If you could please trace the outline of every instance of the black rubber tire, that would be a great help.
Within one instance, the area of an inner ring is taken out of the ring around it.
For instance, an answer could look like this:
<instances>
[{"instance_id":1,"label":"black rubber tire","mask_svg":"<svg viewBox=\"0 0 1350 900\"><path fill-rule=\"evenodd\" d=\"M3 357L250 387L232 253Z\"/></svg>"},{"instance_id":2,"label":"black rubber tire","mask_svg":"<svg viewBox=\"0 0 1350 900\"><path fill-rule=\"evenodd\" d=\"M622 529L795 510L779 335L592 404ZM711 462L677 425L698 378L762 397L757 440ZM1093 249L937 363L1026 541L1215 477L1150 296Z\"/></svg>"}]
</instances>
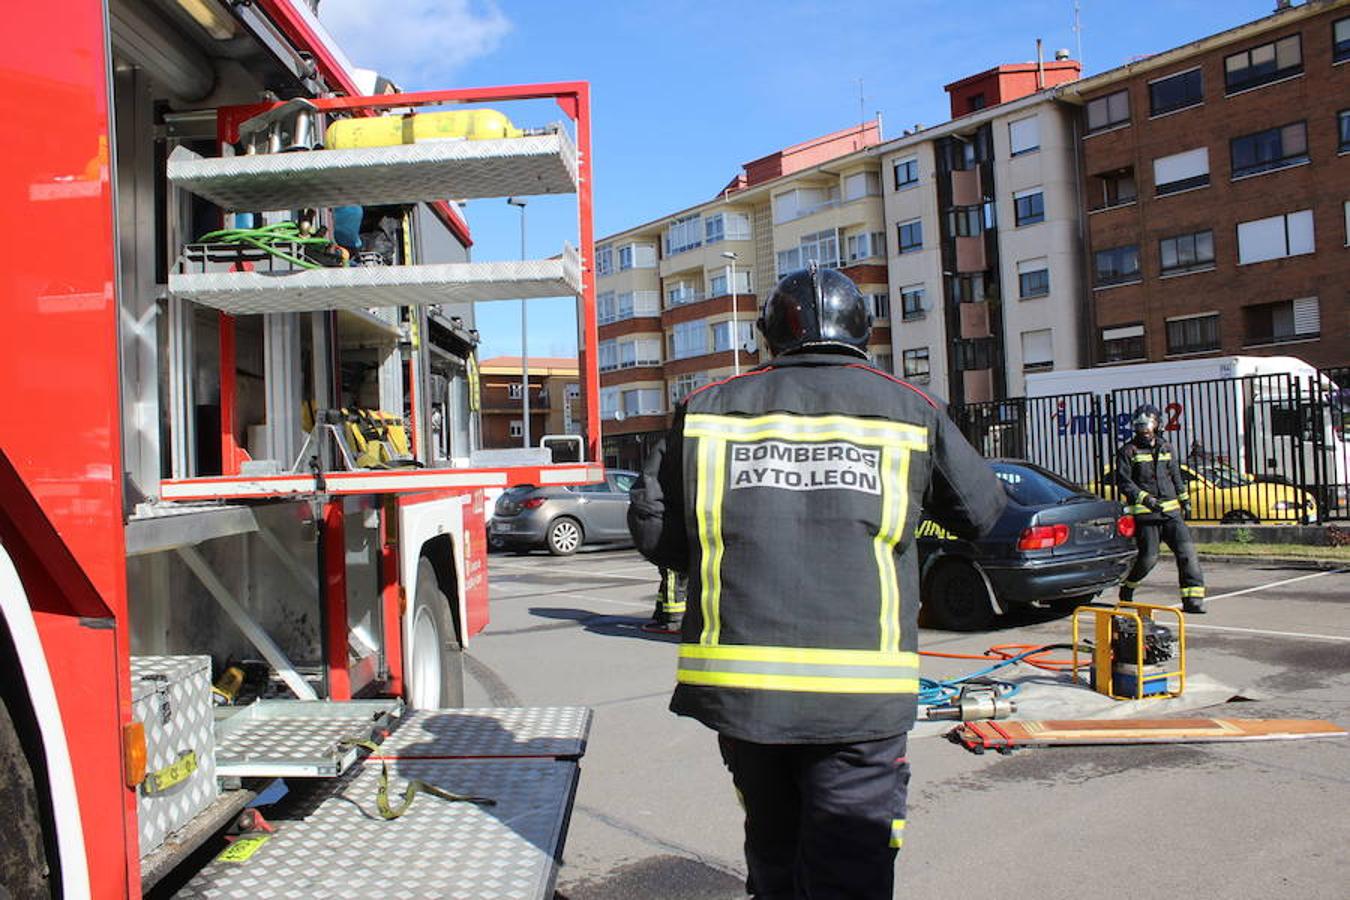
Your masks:
<instances>
[{"instance_id":1,"label":"black rubber tire","mask_svg":"<svg viewBox=\"0 0 1350 900\"><path fill-rule=\"evenodd\" d=\"M435 627L440 663L439 691L428 688L424 693L422 685L415 683L421 671L413 658L418 649L414 646L405 647L405 693L410 707L431 708L447 708L462 707L464 702L464 676L462 647L458 639L448 599L441 587L431 560L424 556L419 559L413 602L408 614L414 624L414 645L418 618L424 609L428 622ZM435 702L414 703L414 698L427 693L434 698Z\"/></svg>"},{"instance_id":2,"label":"black rubber tire","mask_svg":"<svg viewBox=\"0 0 1350 900\"><path fill-rule=\"evenodd\" d=\"M924 599L925 620L940 629L963 632L983 630L993 625L994 613L990 603L989 591L979 572L967 562L953 559L941 563L929 574Z\"/></svg>"},{"instance_id":3,"label":"black rubber tire","mask_svg":"<svg viewBox=\"0 0 1350 900\"><path fill-rule=\"evenodd\" d=\"M1221 524L1259 524L1259 519L1251 513L1245 510L1229 510L1221 519Z\"/></svg>"},{"instance_id":4,"label":"black rubber tire","mask_svg":"<svg viewBox=\"0 0 1350 900\"><path fill-rule=\"evenodd\" d=\"M577 520L567 516L560 516L552 521L548 526L545 537L545 547L552 556L566 556L574 554L584 543L584 530ZM575 538L570 537L574 530Z\"/></svg>"},{"instance_id":5,"label":"black rubber tire","mask_svg":"<svg viewBox=\"0 0 1350 900\"><path fill-rule=\"evenodd\" d=\"M8 707L4 702L0 702L0 809L5 810L5 825L0 830L0 898L26 898L49 897L53 887L48 867L44 836L34 775Z\"/></svg>"}]
</instances>

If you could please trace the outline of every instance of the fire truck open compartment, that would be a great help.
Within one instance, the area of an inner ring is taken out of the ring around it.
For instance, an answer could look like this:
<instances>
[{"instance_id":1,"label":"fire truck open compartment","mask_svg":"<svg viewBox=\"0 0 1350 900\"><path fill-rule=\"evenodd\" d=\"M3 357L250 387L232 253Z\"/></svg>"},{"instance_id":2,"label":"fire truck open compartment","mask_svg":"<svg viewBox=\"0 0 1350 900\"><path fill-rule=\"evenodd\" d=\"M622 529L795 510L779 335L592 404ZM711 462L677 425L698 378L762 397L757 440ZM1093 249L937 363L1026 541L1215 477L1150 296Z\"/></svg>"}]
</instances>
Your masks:
<instances>
[{"instance_id":1,"label":"fire truck open compartment","mask_svg":"<svg viewBox=\"0 0 1350 900\"><path fill-rule=\"evenodd\" d=\"M126 606L107 622L133 656L209 659L213 680L233 665L251 673L245 692L214 707L212 759L224 790L161 846L141 849L140 871L124 881L148 889L165 877L188 892L236 891L257 877L290 879L294 896L312 896L338 884L344 894L379 891L393 871L405 891L473 897L551 895L590 721L589 710L404 710L403 696L413 699L423 611L438 602L455 635L431 632L445 706L462 690L461 650L487 615L481 487L590 482L601 479L592 252L588 90L575 83L359 97L333 60L305 41L305 5L283 0L228 5L157 0L109 0L110 102L101 162L113 188L118 326ZM579 458L555 465L547 450L514 451L515 466L477 450L474 302L575 295L586 429ZM238 125L294 97L309 97L321 120L520 100L554 100L567 122L545 121L520 137L244 155ZM387 264L257 271L253 264L221 267L188 249L244 212L262 223L291 222L304 210L331 233L333 206L364 206L363 226L386 222L394 249ZM471 260L465 228L447 199L576 194L579 231L546 260ZM193 878L173 869L213 838L275 779L328 779L312 809L292 806L252 870L217 863ZM415 777L454 792L488 794L496 807L423 800L399 823L346 813L371 805L385 763L396 787ZM347 423L357 414L379 413L405 431L407 451L374 467L358 466ZM370 760L358 743L390 734L399 739ZM360 862L356 873L336 874L317 854ZM184 758L154 774L162 782L188 771ZM450 845L471 850L473 864L461 864ZM85 823L86 842L97 842L99 823ZM121 798L130 834L137 824Z\"/></svg>"}]
</instances>

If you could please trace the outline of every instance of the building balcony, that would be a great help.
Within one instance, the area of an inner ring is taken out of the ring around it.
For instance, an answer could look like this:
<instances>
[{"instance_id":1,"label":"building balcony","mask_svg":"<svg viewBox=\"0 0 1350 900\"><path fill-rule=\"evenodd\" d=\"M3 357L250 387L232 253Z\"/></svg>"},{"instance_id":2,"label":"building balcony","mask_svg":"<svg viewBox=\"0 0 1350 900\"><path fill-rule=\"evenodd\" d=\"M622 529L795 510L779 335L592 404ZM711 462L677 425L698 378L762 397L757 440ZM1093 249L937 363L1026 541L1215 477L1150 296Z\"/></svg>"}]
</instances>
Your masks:
<instances>
[{"instance_id":1,"label":"building balcony","mask_svg":"<svg viewBox=\"0 0 1350 900\"><path fill-rule=\"evenodd\" d=\"M705 297L696 302L666 309L661 316L662 325L666 327L732 311L732 298L730 294ZM737 294L735 308L738 315L748 316L751 321L758 315L758 299L756 294Z\"/></svg>"},{"instance_id":2,"label":"building balcony","mask_svg":"<svg viewBox=\"0 0 1350 900\"><path fill-rule=\"evenodd\" d=\"M989 310L989 304L985 302L960 303L958 307L960 323L960 337L964 339L990 337Z\"/></svg>"},{"instance_id":3,"label":"building balcony","mask_svg":"<svg viewBox=\"0 0 1350 900\"><path fill-rule=\"evenodd\" d=\"M956 269L960 274L981 272L988 268L984 236L960 237L955 237L956 259Z\"/></svg>"},{"instance_id":4,"label":"building balcony","mask_svg":"<svg viewBox=\"0 0 1350 900\"><path fill-rule=\"evenodd\" d=\"M985 201L982 182L981 169L978 167L966 170L958 170L950 172L952 196L952 205L963 207L980 205Z\"/></svg>"}]
</instances>

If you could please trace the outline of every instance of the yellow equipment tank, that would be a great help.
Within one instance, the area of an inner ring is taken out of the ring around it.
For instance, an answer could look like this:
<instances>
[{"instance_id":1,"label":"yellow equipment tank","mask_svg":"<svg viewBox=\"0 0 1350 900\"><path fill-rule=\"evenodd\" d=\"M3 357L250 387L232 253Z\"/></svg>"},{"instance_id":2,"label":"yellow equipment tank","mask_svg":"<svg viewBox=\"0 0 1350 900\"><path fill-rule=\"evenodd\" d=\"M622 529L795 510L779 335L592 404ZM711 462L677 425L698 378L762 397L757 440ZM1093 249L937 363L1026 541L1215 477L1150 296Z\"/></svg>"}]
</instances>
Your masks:
<instances>
[{"instance_id":1,"label":"yellow equipment tank","mask_svg":"<svg viewBox=\"0 0 1350 900\"><path fill-rule=\"evenodd\" d=\"M437 140L482 140L520 137L525 133L514 126L507 116L497 110L475 109L412 114L405 116L357 117L334 121L326 131L326 148L341 149L387 146Z\"/></svg>"}]
</instances>

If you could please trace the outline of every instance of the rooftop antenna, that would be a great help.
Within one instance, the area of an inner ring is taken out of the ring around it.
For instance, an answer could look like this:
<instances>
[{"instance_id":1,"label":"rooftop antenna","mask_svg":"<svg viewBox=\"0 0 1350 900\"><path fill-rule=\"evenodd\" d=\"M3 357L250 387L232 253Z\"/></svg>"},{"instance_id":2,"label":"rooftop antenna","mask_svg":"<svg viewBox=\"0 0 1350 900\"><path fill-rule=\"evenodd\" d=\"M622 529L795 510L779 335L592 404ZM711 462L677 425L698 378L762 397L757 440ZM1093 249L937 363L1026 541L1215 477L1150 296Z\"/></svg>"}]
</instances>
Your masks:
<instances>
[{"instance_id":1,"label":"rooftop antenna","mask_svg":"<svg viewBox=\"0 0 1350 900\"><path fill-rule=\"evenodd\" d=\"M864 92L864 78L858 78L859 92L859 118L860 126L865 124L866 120Z\"/></svg>"},{"instance_id":2,"label":"rooftop antenna","mask_svg":"<svg viewBox=\"0 0 1350 900\"><path fill-rule=\"evenodd\" d=\"M1074 0L1073 5L1074 20L1073 29L1076 41L1076 48L1077 58L1080 64L1080 71L1083 71L1083 58L1080 13L1080 0Z\"/></svg>"}]
</instances>

